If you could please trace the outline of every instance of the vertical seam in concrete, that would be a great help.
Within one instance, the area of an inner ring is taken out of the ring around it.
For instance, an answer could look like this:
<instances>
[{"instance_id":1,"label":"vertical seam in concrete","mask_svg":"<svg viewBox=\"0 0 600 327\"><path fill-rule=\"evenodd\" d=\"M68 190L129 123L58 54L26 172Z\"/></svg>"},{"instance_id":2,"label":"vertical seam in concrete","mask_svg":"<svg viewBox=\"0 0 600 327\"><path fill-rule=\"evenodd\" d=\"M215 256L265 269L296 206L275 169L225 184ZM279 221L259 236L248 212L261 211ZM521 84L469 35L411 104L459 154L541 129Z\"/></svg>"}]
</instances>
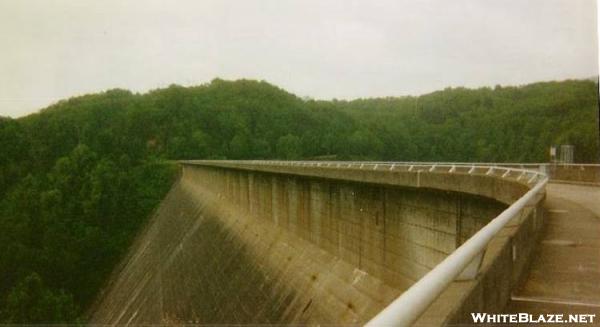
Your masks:
<instances>
[{"instance_id":1,"label":"vertical seam in concrete","mask_svg":"<svg viewBox=\"0 0 600 327\"><path fill-rule=\"evenodd\" d=\"M457 205L456 226L456 248L457 248L461 245L462 237L462 230L461 232L462 226L462 198L461 196L457 196Z\"/></svg>"},{"instance_id":2,"label":"vertical seam in concrete","mask_svg":"<svg viewBox=\"0 0 600 327\"><path fill-rule=\"evenodd\" d=\"M358 234L359 238L358 247L359 251L358 256L358 268L362 270L363 269L362 264L362 256L363 238L363 234L365 231L366 227L364 226L366 218L365 220L364 218L366 210L363 210L363 203L359 202L361 210L359 211L358 220L359 218L360 233ZM357 201L357 197L356 194L353 198L353 201ZM356 191L359 193L360 189Z\"/></svg>"},{"instance_id":3,"label":"vertical seam in concrete","mask_svg":"<svg viewBox=\"0 0 600 327\"><path fill-rule=\"evenodd\" d=\"M161 324L164 317L164 305L163 290L162 273L162 269L159 269L157 279L158 277L159 291L159 311L160 309Z\"/></svg>"},{"instance_id":4,"label":"vertical seam in concrete","mask_svg":"<svg viewBox=\"0 0 600 327\"><path fill-rule=\"evenodd\" d=\"M382 190L383 194L382 217L383 222L382 220L383 227L382 225L383 233L383 256L382 260L383 260L382 264L385 268L386 264L386 251L387 253L386 241L387 237L386 236L386 229L387 213L386 206L387 208L388 194L388 190L389 189L385 188Z\"/></svg>"}]
</instances>

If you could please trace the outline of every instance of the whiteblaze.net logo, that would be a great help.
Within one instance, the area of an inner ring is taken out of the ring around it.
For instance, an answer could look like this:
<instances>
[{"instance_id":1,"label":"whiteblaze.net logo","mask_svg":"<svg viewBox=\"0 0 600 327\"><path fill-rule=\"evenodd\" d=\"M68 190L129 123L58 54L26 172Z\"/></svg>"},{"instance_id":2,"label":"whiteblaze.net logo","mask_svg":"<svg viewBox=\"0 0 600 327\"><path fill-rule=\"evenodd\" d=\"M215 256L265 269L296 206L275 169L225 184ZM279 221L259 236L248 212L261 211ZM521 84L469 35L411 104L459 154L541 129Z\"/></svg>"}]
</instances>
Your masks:
<instances>
[{"instance_id":1,"label":"whiteblaze.net logo","mask_svg":"<svg viewBox=\"0 0 600 327\"><path fill-rule=\"evenodd\" d=\"M504 314L473 313L472 313L471 314L474 323L494 323L509 324L513 323L517 324L521 323L529 323L533 324L538 323L553 323L560 324L567 323L571 324L575 323L588 324L594 324L596 314L550 314L534 315L526 313Z\"/></svg>"}]
</instances>

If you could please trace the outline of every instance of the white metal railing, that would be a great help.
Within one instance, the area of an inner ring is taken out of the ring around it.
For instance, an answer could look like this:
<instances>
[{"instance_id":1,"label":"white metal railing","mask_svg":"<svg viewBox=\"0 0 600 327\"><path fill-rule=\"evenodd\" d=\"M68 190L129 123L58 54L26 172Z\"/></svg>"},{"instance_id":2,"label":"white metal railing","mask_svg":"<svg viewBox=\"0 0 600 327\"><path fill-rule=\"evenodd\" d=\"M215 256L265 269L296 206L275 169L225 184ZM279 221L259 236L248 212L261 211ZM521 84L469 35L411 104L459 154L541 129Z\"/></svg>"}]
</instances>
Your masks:
<instances>
[{"instance_id":1,"label":"white metal railing","mask_svg":"<svg viewBox=\"0 0 600 327\"><path fill-rule=\"evenodd\" d=\"M388 165L396 165L400 166L405 165L432 166L432 165L443 166L465 166L488 167L492 166L499 167L526 168L535 168L555 166L566 167L600 167L600 163L554 163L540 162L534 163L500 162L425 162L403 161L334 161L308 160L296 161L274 160L179 160L179 162L188 163L210 162L233 163L270 164L294 166L327 166L333 164L339 164L343 166L360 164L369 165L379 164Z\"/></svg>"},{"instance_id":2,"label":"white metal railing","mask_svg":"<svg viewBox=\"0 0 600 327\"><path fill-rule=\"evenodd\" d=\"M388 162L366 161L292 161L270 160L182 160L181 163L194 164L203 164L249 165L268 166L314 167L325 168L367 170L382 170L395 171L400 170L457 173L461 173L461 170L467 170L462 173L481 175L498 175L503 178L512 178L518 181L525 180L530 184L547 176L543 171L535 170L525 167L538 167L543 164L526 164L510 163L506 164L484 163L455 163L415 162Z\"/></svg>"},{"instance_id":3,"label":"white metal railing","mask_svg":"<svg viewBox=\"0 0 600 327\"><path fill-rule=\"evenodd\" d=\"M475 172L479 169L494 167L494 169L511 168L511 172L515 172L520 170L537 171L546 175L550 180L554 181L590 184L600 184L600 164L596 163L496 163L476 162L472 163L464 162L404 162L354 161L293 161L253 160L231 161L211 161L214 162L236 162L258 164L269 164L294 166L294 165L306 167L310 166L325 167L362 169L366 167L373 169L378 169L384 167L388 167L392 171L402 167L412 167L408 171L431 169L436 170L437 168L452 167L447 171L451 173L458 172L459 168L469 167L471 173ZM592 177L593 180L587 177L575 178L564 178L556 168L584 169L596 169L598 177ZM506 175L501 177L507 177L511 173L505 171ZM520 176L519 181L528 176Z\"/></svg>"},{"instance_id":4,"label":"white metal railing","mask_svg":"<svg viewBox=\"0 0 600 327\"><path fill-rule=\"evenodd\" d=\"M467 278L475 278L485 250L488 244L506 224L519 214L527 204L542 192L549 179L543 171L510 167L529 165L533 166L541 164L509 164L502 166L496 164L462 163L386 162L306 161L181 161L188 164L211 164L273 166L317 167L321 168L393 171L402 170L410 172L420 172L477 175L492 175L503 179L507 178L529 185L530 190L482 228L441 262L367 323L367 326L409 326L414 323L446 288L459 277L465 279L464 273L469 272Z\"/></svg>"}]
</instances>

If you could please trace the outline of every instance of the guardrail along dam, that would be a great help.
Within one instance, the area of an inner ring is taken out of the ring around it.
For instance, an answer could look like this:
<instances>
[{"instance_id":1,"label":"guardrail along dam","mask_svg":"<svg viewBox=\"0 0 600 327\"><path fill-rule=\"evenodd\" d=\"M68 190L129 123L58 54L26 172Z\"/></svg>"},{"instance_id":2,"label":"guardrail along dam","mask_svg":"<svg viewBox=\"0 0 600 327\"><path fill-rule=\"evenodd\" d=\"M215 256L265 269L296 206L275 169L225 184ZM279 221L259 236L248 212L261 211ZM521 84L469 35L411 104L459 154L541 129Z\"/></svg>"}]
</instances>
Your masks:
<instances>
[{"instance_id":1,"label":"guardrail along dam","mask_svg":"<svg viewBox=\"0 0 600 327\"><path fill-rule=\"evenodd\" d=\"M510 297L526 288L530 269L548 217L543 208L547 175L537 170L482 165L336 162L208 161L180 161L180 176L113 275L91 311L91 324L356 324L387 325L471 323L471 312L502 312L508 308L519 308Z\"/></svg>"}]
</instances>

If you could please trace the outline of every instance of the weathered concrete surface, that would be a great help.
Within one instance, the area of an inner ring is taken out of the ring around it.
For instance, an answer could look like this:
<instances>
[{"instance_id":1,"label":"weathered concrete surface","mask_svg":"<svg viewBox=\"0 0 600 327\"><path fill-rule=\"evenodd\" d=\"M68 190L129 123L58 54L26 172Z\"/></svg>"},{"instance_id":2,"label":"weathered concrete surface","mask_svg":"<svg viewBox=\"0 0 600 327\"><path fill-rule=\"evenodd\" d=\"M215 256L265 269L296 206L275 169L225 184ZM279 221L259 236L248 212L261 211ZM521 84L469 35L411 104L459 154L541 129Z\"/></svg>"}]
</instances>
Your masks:
<instances>
[{"instance_id":1,"label":"weathered concrete surface","mask_svg":"<svg viewBox=\"0 0 600 327\"><path fill-rule=\"evenodd\" d=\"M569 183L576 183L600 185L600 165L579 165L575 164L571 165L555 165L549 164L547 170L552 180L558 182L563 181Z\"/></svg>"},{"instance_id":2,"label":"weathered concrete surface","mask_svg":"<svg viewBox=\"0 0 600 327\"><path fill-rule=\"evenodd\" d=\"M554 198L558 198L577 203L580 206L592 212L597 216L600 216L600 187L578 185L566 184L560 184L552 183L547 186L548 193Z\"/></svg>"},{"instance_id":3,"label":"weathered concrete surface","mask_svg":"<svg viewBox=\"0 0 600 327\"><path fill-rule=\"evenodd\" d=\"M504 171L500 170L493 170L489 173L489 167L476 168L472 174L467 173L471 170L471 166L457 166L454 173L449 173L447 168L430 170L423 167L418 167L411 171L409 166L398 166L391 170L387 168L362 169L354 165L341 163L330 167L313 165L301 166L289 166L277 164L267 164L263 163L255 164L245 161L184 161L183 165L233 169L257 172L267 172L273 174L288 174L296 176L313 177L334 180L356 182L363 184L388 185L459 192L497 200L508 205L515 201L528 191L531 185L527 182L528 178L516 180L520 174L517 170L502 178Z\"/></svg>"},{"instance_id":4,"label":"weathered concrete surface","mask_svg":"<svg viewBox=\"0 0 600 327\"><path fill-rule=\"evenodd\" d=\"M338 322L355 323L375 314L384 305L400 294L401 290L386 284L348 263L280 228L275 228L269 223L249 218L225 207L215 206L216 199L196 185L184 180L172 189L143 235L138 241L113 281L91 319L91 324L166 324L199 323L245 324Z\"/></svg>"},{"instance_id":5,"label":"weathered concrete surface","mask_svg":"<svg viewBox=\"0 0 600 327\"><path fill-rule=\"evenodd\" d=\"M114 276L94 311L91 322L100 324L241 323L364 323L414 282L438 263L457 246L507 206L494 199L509 203L522 195L528 186L491 174L486 176L437 172L377 171L360 172L340 169L306 169L293 171L291 167L264 167L203 165L184 165L182 179L171 191ZM439 310L445 320L457 321L470 304L484 303L485 308L504 307L511 288L519 278L535 240L526 231L537 231L542 223L533 206L492 242L485 257L481 277L477 282L455 283L446 294L456 291L459 296L445 296L447 311ZM516 256L511 253L513 246L519 251Z\"/></svg>"},{"instance_id":6,"label":"weathered concrete surface","mask_svg":"<svg viewBox=\"0 0 600 327\"><path fill-rule=\"evenodd\" d=\"M533 260L528 278L521 288L513 293L513 298L507 310L511 312L526 312L534 314L553 313L596 313L596 319L600 319L600 187L583 186L560 184L550 184L547 188L548 194L546 208L548 222L540 245Z\"/></svg>"},{"instance_id":7,"label":"weathered concrete surface","mask_svg":"<svg viewBox=\"0 0 600 327\"><path fill-rule=\"evenodd\" d=\"M392 285L403 288L417 280L442 260L460 244L504 209L505 205L489 199L452 192L369 184L282 174L276 174L254 171L197 166L184 167L184 178L204 185L211 192L218 195L225 201L258 219L266 220L293 233Z\"/></svg>"}]
</instances>

